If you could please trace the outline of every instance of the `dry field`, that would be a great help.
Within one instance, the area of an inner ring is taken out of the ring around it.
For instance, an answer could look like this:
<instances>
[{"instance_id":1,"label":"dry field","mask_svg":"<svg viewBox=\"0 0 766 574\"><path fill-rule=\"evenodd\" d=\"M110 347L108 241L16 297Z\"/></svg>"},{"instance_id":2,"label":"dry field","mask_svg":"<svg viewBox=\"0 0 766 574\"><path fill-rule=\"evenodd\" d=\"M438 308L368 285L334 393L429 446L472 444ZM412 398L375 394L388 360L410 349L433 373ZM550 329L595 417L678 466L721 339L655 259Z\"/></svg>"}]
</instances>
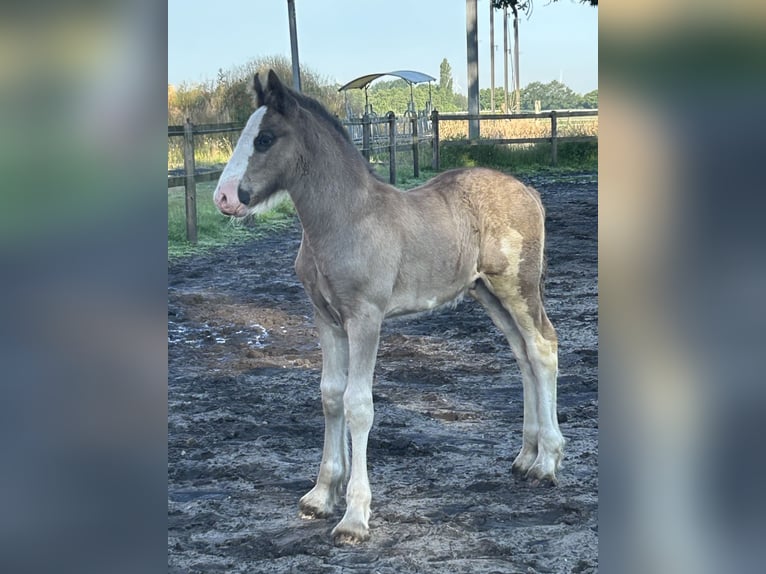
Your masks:
<instances>
[{"instance_id":1,"label":"dry field","mask_svg":"<svg viewBox=\"0 0 766 574\"><path fill-rule=\"evenodd\" d=\"M542 138L551 136L551 122L549 117L540 118L505 120L480 120L480 137L492 139ZM584 117L571 117L557 118L558 137L577 136L598 136L598 116L586 116ZM441 115L439 123L439 131L440 139L468 139L468 120L458 120L450 121L448 115Z\"/></svg>"}]
</instances>

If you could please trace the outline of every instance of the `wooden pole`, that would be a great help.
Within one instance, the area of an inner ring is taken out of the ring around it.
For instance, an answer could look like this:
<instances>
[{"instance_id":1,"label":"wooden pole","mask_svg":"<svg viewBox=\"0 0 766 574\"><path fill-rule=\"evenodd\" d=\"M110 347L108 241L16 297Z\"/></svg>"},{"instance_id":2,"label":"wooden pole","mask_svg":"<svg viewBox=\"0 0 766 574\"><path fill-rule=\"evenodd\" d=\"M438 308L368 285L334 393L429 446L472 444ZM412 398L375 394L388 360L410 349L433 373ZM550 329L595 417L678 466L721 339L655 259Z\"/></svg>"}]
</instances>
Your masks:
<instances>
[{"instance_id":1,"label":"wooden pole","mask_svg":"<svg viewBox=\"0 0 766 574\"><path fill-rule=\"evenodd\" d=\"M439 112L435 108L431 115L433 136L432 137L432 168L434 171L438 171L440 167L439 146Z\"/></svg>"},{"instance_id":2,"label":"wooden pole","mask_svg":"<svg viewBox=\"0 0 766 574\"><path fill-rule=\"evenodd\" d=\"M389 127L389 155L390 159L389 164L389 180L392 185L396 185L396 118L393 111L389 111L387 116Z\"/></svg>"},{"instance_id":3,"label":"wooden pole","mask_svg":"<svg viewBox=\"0 0 766 574\"><path fill-rule=\"evenodd\" d=\"M490 104L492 113L495 113L495 55L494 32L494 8L491 1L489 2L490 14L490 53L491 81Z\"/></svg>"},{"instance_id":4,"label":"wooden pole","mask_svg":"<svg viewBox=\"0 0 766 574\"><path fill-rule=\"evenodd\" d=\"M509 52L508 45L508 9L506 6L503 10L504 30L504 106L503 113L511 113L509 105L509 95L508 72L508 56Z\"/></svg>"},{"instance_id":5,"label":"wooden pole","mask_svg":"<svg viewBox=\"0 0 766 574\"><path fill-rule=\"evenodd\" d=\"M552 156L552 165L555 166L557 165L557 137L557 117L556 110L551 110L551 142L552 146L551 150Z\"/></svg>"},{"instance_id":6,"label":"wooden pole","mask_svg":"<svg viewBox=\"0 0 766 574\"><path fill-rule=\"evenodd\" d=\"M301 84L299 60L297 37L297 27L295 13L295 7L294 0L287 0L288 8L289 28L290 34L292 63L293 81L293 87L296 91L301 92Z\"/></svg>"},{"instance_id":7,"label":"wooden pole","mask_svg":"<svg viewBox=\"0 0 766 574\"><path fill-rule=\"evenodd\" d=\"M413 174L415 178L419 177L419 159L418 136L418 117L411 117L412 131L412 141L413 163Z\"/></svg>"},{"instance_id":8,"label":"wooden pole","mask_svg":"<svg viewBox=\"0 0 766 574\"><path fill-rule=\"evenodd\" d=\"M186 232L187 240L193 244L197 243L196 189L195 174L194 144L193 135L193 126L189 118L186 118L184 126L184 153L185 187L186 227Z\"/></svg>"},{"instance_id":9,"label":"wooden pole","mask_svg":"<svg viewBox=\"0 0 766 574\"><path fill-rule=\"evenodd\" d=\"M362 154L369 162L371 153L370 152L371 130L371 121L369 113L366 110L362 118L362 128L363 132L362 145Z\"/></svg>"},{"instance_id":10,"label":"wooden pole","mask_svg":"<svg viewBox=\"0 0 766 574\"><path fill-rule=\"evenodd\" d=\"M466 27L467 49L467 77L468 111L470 115L479 116L479 85L478 52L477 0L466 0ZM469 139L474 140L479 138L480 134L479 119L469 120Z\"/></svg>"},{"instance_id":11,"label":"wooden pole","mask_svg":"<svg viewBox=\"0 0 766 574\"><path fill-rule=\"evenodd\" d=\"M518 22L518 13L516 13L514 20L514 73L515 87L514 108L516 113L520 113L520 82L519 59L519 45Z\"/></svg>"}]
</instances>

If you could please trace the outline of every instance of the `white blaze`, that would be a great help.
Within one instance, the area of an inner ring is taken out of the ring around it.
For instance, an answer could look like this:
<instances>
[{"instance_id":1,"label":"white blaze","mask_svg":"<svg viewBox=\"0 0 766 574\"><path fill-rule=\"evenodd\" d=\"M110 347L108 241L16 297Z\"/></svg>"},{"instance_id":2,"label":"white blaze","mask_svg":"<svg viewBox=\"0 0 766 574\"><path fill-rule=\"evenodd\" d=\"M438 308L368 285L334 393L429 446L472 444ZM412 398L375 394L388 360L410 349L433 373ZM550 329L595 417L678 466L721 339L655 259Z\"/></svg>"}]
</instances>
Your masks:
<instances>
[{"instance_id":1,"label":"white blaze","mask_svg":"<svg viewBox=\"0 0 766 574\"><path fill-rule=\"evenodd\" d=\"M214 194L214 198L218 198L222 189L227 189L227 197L236 197L236 191L242 178L244 175L250 158L254 151L254 140L258 134L261 121L267 110L267 106L261 106L251 115L239 138L233 153L229 161L226 165L216 187Z\"/></svg>"}]
</instances>

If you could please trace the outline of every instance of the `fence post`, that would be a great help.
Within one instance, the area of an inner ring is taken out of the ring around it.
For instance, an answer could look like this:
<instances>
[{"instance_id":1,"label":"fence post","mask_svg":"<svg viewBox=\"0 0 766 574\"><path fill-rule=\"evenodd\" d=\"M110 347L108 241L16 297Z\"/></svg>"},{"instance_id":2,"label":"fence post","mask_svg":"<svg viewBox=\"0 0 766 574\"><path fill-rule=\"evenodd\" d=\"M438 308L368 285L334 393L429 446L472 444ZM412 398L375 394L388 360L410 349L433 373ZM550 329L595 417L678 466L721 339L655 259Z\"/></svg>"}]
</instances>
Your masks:
<instances>
[{"instance_id":1,"label":"fence post","mask_svg":"<svg viewBox=\"0 0 766 574\"><path fill-rule=\"evenodd\" d=\"M551 140L552 146L551 150L552 156L552 165L555 166L557 165L557 119L556 110L551 110Z\"/></svg>"},{"instance_id":2,"label":"fence post","mask_svg":"<svg viewBox=\"0 0 766 574\"><path fill-rule=\"evenodd\" d=\"M193 134L193 126L189 118L186 118L184 126L184 158L185 182L186 233L187 239L192 244L197 244L196 190L195 173L194 145Z\"/></svg>"},{"instance_id":3,"label":"fence post","mask_svg":"<svg viewBox=\"0 0 766 574\"><path fill-rule=\"evenodd\" d=\"M396 118L393 111L389 111L387 116L389 127L389 156L390 160L389 163L390 169L389 180L392 185L396 185Z\"/></svg>"},{"instance_id":4,"label":"fence post","mask_svg":"<svg viewBox=\"0 0 766 574\"><path fill-rule=\"evenodd\" d=\"M432 136L432 168L434 171L438 171L440 167L439 146L439 115L438 110L434 109L431 115L433 135Z\"/></svg>"},{"instance_id":5,"label":"fence post","mask_svg":"<svg viewBox=\"0 0 766 574\"><path fill-rule=\"evenodd\" d=\"M362 154L369 162L370 158L371 122L370 116L366 111L362 118L362 123L363 137Z\"/></svg>"},{"instance_id":6,"label":"fence post","mask_svg":"<svg viewBox=\"0 0 766 574\"><path fill-rule=\"evenodd\" d=\"M415 178L419 177L419 159L418 136L418 117L411 117L412 131L412 140L413 162L413 174Z\"/></svg>"}]
</instances>

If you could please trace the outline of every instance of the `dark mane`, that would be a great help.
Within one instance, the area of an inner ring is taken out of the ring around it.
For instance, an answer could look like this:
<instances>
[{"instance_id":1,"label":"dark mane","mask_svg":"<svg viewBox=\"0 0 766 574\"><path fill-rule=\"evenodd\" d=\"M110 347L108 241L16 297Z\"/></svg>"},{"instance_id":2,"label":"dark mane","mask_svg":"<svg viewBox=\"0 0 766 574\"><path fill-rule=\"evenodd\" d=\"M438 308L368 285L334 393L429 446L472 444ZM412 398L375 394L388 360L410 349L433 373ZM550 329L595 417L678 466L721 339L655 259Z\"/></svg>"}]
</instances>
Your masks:
<instances>
[{"instance_id":1,"label":"dark mane","mask_svg":"<svg viewBox=\"0 0 766 574\"><path fill-rule=\"evenodd\" d=\"M288 88L289 92L298 102L300 106L312 112L331 124L334 129L344 137L347 141L353 145L353 143L348 132L338 119L337 117L332 114L318 101L311 97Z\"/></svg>"},{"instance_id":2,"label":"dark mane","mask_svg":"<svg viewBox=\"0 0 766 574\"><path fill-rule=\"evenodd\" d=\"M374 168L358 149L351 138L350 134L336 116L332 114L317 100L311 97L288 88L286 88L302 108L306 109L330 124L359 155L363 158L370 174L379 181L384 181L382 177L374 170Z\"/></svg>"}]
</instances>

